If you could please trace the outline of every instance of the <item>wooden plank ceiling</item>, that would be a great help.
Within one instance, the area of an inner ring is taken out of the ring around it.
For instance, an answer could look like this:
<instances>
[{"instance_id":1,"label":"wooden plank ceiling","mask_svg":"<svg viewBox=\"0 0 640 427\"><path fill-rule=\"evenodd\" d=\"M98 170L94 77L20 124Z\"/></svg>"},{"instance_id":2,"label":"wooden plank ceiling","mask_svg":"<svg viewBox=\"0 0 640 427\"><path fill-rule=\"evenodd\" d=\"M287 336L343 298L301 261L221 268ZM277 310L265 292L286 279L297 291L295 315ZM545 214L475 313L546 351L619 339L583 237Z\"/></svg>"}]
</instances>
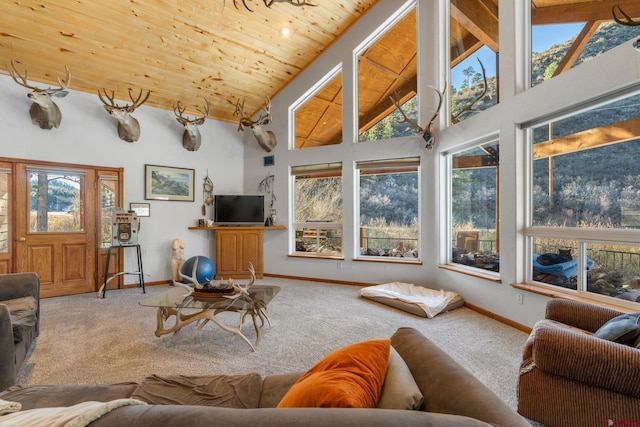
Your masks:
<instances>
[{"instance_id":1,"label":"wooden plank ceiling","mask_svg":"<svg viewBox=\"0 0 640 427\"><path fill-rule=\"evenodd\" d=\"M275 1L268 9L262 0L244 0L253 13L244 8L242 0L9 0L0 4L0 73L7 73L5 65L13 59L19 72L28 71L29 81L40 87L57 86L58 77L64 79L66 65L72 71L70 88L96 94L98 89L113 90L120 104L129 101L128 88L136 95L142 90L152 92L146 104L170 110L178 99L187 107L187 113L196 114L196 106L202 108L205 98L211 103L209 117L225 121L237 122L233 115L237 99L245 97L245 114L253 114L260 110L267 96L273 97L379 0L305 1L318 6L299 6ZM289 27L294 33L285 39L280 32L283 27Z\"/></svg>"},{"instance_id":2,"label":"wooden plank ceiling","mask_svg":"<svg viewBox=\"0 0 640 427\"><path fill-rule=\"evenodd\" d=\"M179 100L187 107L187 113L197 114L195 107L202 107L205 97L211 104L209 117L237 123L233 115L238 98L246 98L245 113L254 115L262 108L265 96L274 96L379 0L305 0L318 6L298 6L275 1L268 9L261 0L244 0L253 12L246 10L240 0L224 0L8 0L0 4L0 73L5 72L4 65L13 59L21 72L28 70L30 80L56 86L58 77L64 78L64 66L71 68L71 89L95 93L99 89L115 90L117 100L127 101L129 87L137 95L139 90L151 90L148 105L169 109ZM415 93L416 77L415 55L398 56L393 53L415 48L415 17L411 17L362 56L369 71L388 80L381 84L369 83L367 97L359 103L360 129L366 129L395 108L388 102L388 95L397 89L404 101ZM452 67L484 45L498 52L498 0L451 0L451 57ZM612 7L619 4L631 17L640 18L640 0L532 0L532 25L578 22L596 23L611 20ZM308 121L299 143L311 146L339 143L341 138L341 82L331 84L314 111L304 111ZM289 38L281 37L280 30L285 26L294 30ZM573 55L582 47L577 40ZM559 72L570 68L570 64L561 66ZM330 132L322 127L332 123ZM589 23L583 39L588 36Z\"/></svg>"}]
</instances>

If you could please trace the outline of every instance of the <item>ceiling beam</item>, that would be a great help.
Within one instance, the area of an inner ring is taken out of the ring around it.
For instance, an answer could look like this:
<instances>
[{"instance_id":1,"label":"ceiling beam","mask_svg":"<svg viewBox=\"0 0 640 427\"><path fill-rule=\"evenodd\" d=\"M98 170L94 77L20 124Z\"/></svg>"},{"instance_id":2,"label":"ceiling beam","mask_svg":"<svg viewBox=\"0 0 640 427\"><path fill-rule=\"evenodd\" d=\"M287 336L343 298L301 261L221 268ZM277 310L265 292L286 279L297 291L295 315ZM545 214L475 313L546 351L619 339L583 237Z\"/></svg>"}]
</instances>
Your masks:
<instances>
[{"instance_id":1,"label":"ceiling beam","mask_svg":"<svg viewBox=\"0 0 640 427\"><path fill-rule=\"evenodd\" d=\"M457 21L468 30L481 42L495 52L499 52L498 9L496 4L489 0L451 0L451 17Z\"/></svg>"},{"instance_id":2,"label":"ceiling beam","mask_svg":"<svg viewBox=\"0 0 640 427\"><path fill-rule=\"evenodd\" d=\"M533 8L531 18L532 25L562 24L583 22L600 21L612 21L612 7L619 6L632 18L640 18L640 1L636 0L603 0L601 1L595 1L579 3L575 3L539 8Z\"/></svg>"},{"instance_id":3,"label":"ceiling beam","mask_svg":"<svg viewBox=\"0 0 640 427\"><path fill-rule=\"evenodd\" d=\"M547 158L558 155L567 154L622 142L639 138L640 132L640 118L634 118L622 122L587 130L563 137L536 144L533 147L533 159L535 160Z\"/></svg>"},{"instance_id":4,"label":"ceiling beam","mask_svg":"<svg viewBox=\"0 0 640 427\"><path fill-rule=\"evenodd\" d=\"M574 64L592 37L599 27L600 22L591 21L586 24L578 35L577 35L575 40L563 58L554 72L553 77L557 76L570 69Z\"/></svg>"}]
</instances>

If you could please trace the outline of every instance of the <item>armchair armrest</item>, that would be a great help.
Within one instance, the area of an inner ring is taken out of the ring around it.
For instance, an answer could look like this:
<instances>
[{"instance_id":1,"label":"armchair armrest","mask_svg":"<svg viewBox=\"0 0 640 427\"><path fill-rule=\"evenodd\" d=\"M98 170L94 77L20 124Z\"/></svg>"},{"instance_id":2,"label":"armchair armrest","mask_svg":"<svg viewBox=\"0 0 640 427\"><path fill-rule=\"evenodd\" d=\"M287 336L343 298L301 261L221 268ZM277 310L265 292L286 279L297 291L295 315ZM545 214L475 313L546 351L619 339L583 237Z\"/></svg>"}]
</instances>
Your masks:
<instances>
[{"instance_id":1,"label":"armchair armrest","mask_svg":"<svg viewBox=\"0 0 640 427\"><path fill-rule=\"evenodd\" d=\"M593 333L609 320L624 313L610 309L575 301L560 299L551 299L547 304L545 318L582 329Z\"/></svg>"},{"instance_id":2,"label":"armchair armrest","mask_svg":"<svg viewBox=\"0 0 640 427\"><path fill-rule=\"evenodd\" d=\"M14 385L16 380L15 359L14 341L9 309L6 305L0 303L0 349L2 349L0 352L0 391L4 390L9 387Z\"/></svg>"},{"instance_id":3,"label":"armchair armrest","mask_svg":"<svg viewBox=\"0 0 640 427\"><path fill-rule=\"evenodd\" d=\"M640 350L629 346L612 342L576 331L543 326L537 330L533 344L533 362L542 371L634 397L640 399L640 384L637 380L640 376Z\"/></svg>"},{"instance_id":4,"label":"armchair armrest","mask_svg":"<svg viewBox=\"0 0 640 427\"><path fill-rule=\"evenodd\" d=\"M39 277L36 273L30 272L24 273L0 274L0 302L28 296L34 297L38 303L36 310L37 320L36 327L36 335L40 334L39 333L40 305L40 286Z\"/></svg>"}]
</instances>

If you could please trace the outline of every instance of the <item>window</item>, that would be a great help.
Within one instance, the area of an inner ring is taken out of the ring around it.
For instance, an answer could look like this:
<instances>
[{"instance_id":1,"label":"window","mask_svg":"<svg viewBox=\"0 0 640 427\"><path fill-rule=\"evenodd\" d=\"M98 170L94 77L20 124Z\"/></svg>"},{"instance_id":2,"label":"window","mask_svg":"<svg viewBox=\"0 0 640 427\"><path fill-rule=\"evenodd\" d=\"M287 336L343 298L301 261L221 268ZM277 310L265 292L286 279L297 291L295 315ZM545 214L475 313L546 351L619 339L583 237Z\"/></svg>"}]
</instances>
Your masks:
<instances>
[{"instance_id":1,"label":"window","mask_svg":"<svg viewBox=\"0 0 640 427\"><path fill-rule=\"evenodd\" d=\"M59 172L44 170L28 170L28 179L30 202L29 228L30 232L79 232L84 230L84 213L82 204L85 178L84 173L70 172Z\"/></svg>"},{"instance_id":2,"label":"window","mask_svg":"<svg viewBox=\"0 0 640 427\"><path fill-rule=\"evenodd\" d=\"M319 146L341 144L342 140L342 71L338 68L320 83L318 88L312 91L312 95L306 98L303 102L295 111L295 149L311 148Z\"/></svg>"},{"instance_id":3,"label":"window","mask_svg":"<svg viewBox=\"0 0 640 427\"><path fill-rule=\"evenodd\" d=\"M402 116L388 97L393 96L413 121L417 123L417 62L416 17L415 7L412 7L372 43L358 53L358 95L359 141L381 140L411 134L406 123L401 123Z\"/></svg>"},{"instance_id":4,"label":"window","mask_svg":"<svg viewBox=\"0 0 640 427\"><path fill-rule=\"evenodd\" d=\"M451 202L450 227L451 239L451 263L467 266L489 272L499 272L499 238L497 226L499 222L499 144L497 139L449 155L450 165L450 198Z\"/></svg>"},{"instance_id":5,"label":"window","mask_svg":"<svg viewBox=\"0 0 640 427\"><path fill-rule=\"evenodd\" d=\"M343 219L342 206L342 162L316 165L295 166L290 169L293 180L294 208L294 253L300 255L323 257L337 257L342 258L342 223Z\"/></svg>"},{"instance_id":6,"label":"window","mask_svg":"<svg viewBox=\"0 0 640 427\"><path fill-rule=\"evenodd\" d=\"M0 253L7 254L9 251L9 231L10 227L9 216L9 204L11 169L0 167Z\"/></svg>"},{"instance_id":7,"label":"window","mask_svg":"<svg viewBox=\"0 0 640 427\"><path fill-rule=\"evenodd\" d=\"M100 224L101 229L100 238L100 248L107 248L111 246L113 234L112 228L114 209L117 205L118 185L119 185L118 176L107 176L99 176L100 188L100 211L101 215Z\"/></svg>"},{"instance_id":8,"label":"window","mask_svg":"<svg viewBox=\"0 0 640 427\"><path fill-rule=\"evenodd\" d=\"M640 27L623 26L613 21L611 6L599 8L580 2L572 2L561 6L562 12L556 10L561 7L552 3L541 7L541 3L532 1L531 26L531 86L535 86L570 69L583 63L628 41L640 36ZM617 17L623 17L618 13Z\"/></svg>"},{"instance_id":9,"label":"window","mask_svg":"<svg viewBox=\"0 0 640 427\"><path fill-rule=\"evenodd\" d=\"M388 257L415 260L419 257L419 227L420 223L419 198L419 172L420 158L416 158L364 161L356 163L360 193L359 198L359 238L360 256Z\"/></svg>"},{"instance_id":10,"label":"window","mask_svg":"<svg viewBox=\"0 0 640 427\"><path fill-rule=\"evenodd\" d=\"M498 103L498 65L499 39L498 0L472 0L465 2L451 1L450 16L450 59L451 123L455 124L469 117Z\"/></svg>"},{"instance_id":11,"label":"window","mask_svg":"<svg viewBox=\"0 0 640 427\"><path fill-rule=\"evenodd\" d=\"M527 232L530 256L529 264L531 280L569 289L587 296L608 297L636 301L640 294L633 279L640 274L640 173L637 167L637 156L640 151L640 95L634 95L604 103L593 102L586 110L564 114L565 118L531 126L529 130L530 158L530 194L529 225Z\"/></svg>"}]
</instances>

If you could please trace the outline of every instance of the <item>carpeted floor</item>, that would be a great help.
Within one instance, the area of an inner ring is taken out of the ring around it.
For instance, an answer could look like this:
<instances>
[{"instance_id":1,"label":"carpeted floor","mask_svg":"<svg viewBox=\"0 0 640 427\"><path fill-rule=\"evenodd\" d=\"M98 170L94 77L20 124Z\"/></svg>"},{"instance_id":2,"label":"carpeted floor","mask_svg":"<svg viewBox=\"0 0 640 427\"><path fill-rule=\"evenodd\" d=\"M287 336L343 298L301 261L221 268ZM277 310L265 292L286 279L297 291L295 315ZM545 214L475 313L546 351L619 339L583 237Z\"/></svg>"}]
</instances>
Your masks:
<instances>
[{"instance_id":1,"label":"carpeted floor","mask_svg":"<svg viewBox=\"0 0 640 427\"><path fill-rule=\"evenodd\" d=\"M398 328L404 326L416 328L446 351L515 409L518 367L527 334L493 320L463 307L428 320L358 297L360 287L271 278L265 278L255 283L280 285L282 289L268 307L272 327L265 326L261 333L261 342L254 353L243 340L209 323L194 337L195 325L186 326L172 341L170 334L159 338L154 335L157 309L138 305L143 298L168 290L168 286L147 287L147 295L138 288L108 291L105 299L97 298L97 293L45 299L41 303L41 332L27 362L19 373L18 382L24 384L106 383L140 380L150 374L212 375L256 372L265 375L306 370L326 354L345 345L372 338L387 338ZM252 341L255 337L252 324L247 324L243 331ZM225 312L224 319L231 325L237 322L237 315Z\"/></svg>"}]
</instances>

